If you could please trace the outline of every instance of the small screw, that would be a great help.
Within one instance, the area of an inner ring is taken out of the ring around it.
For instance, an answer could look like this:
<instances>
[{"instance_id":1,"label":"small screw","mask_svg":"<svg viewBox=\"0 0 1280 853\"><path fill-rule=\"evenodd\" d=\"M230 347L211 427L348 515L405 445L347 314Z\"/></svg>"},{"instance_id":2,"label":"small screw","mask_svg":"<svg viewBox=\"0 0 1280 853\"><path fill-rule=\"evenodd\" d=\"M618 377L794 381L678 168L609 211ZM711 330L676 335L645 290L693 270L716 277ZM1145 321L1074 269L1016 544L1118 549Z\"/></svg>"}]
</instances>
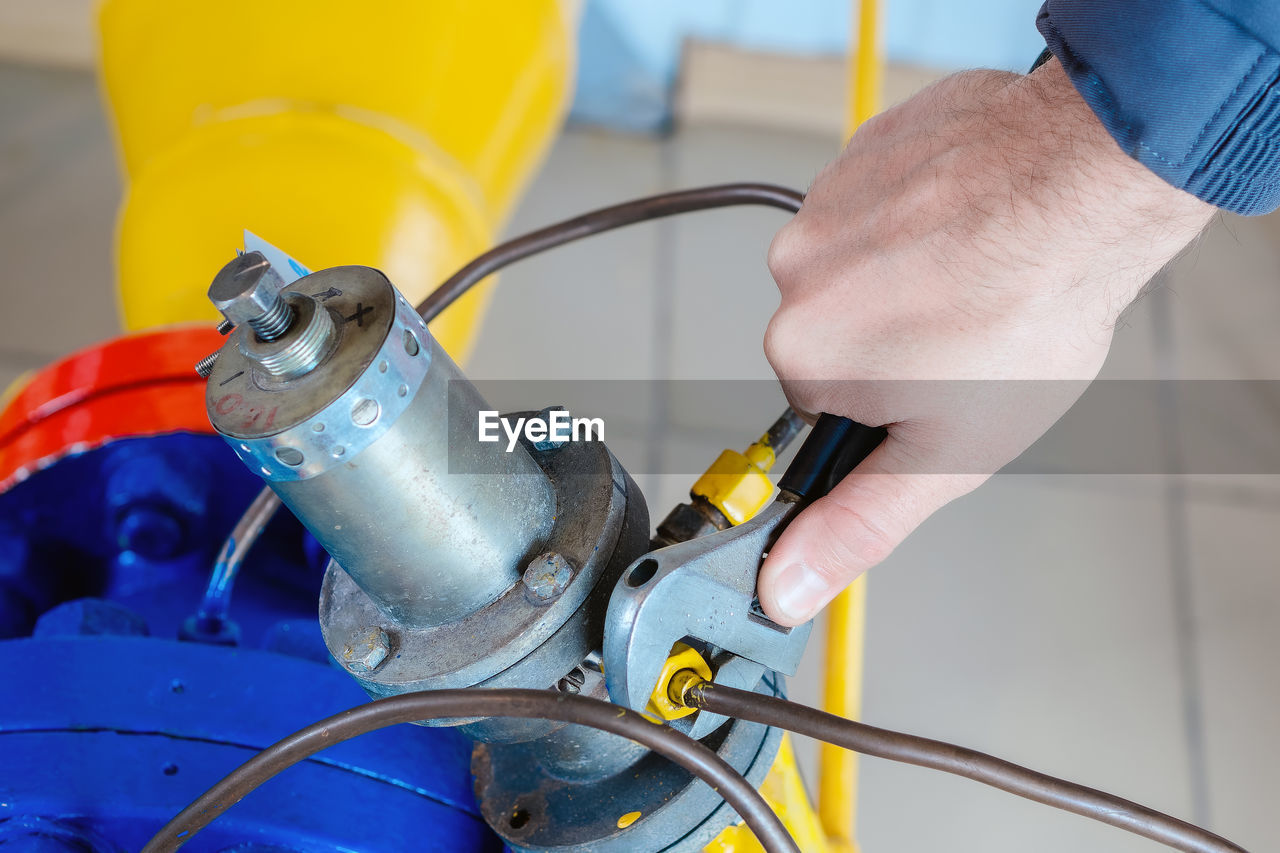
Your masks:
<instances>
[{"instance_id":1,"label":"small screw","mask_svg":"<svg viewBox=\"0 0 1280 853\"><path fill-rule=\"evenodd\" d=\"M196 374L202 378L207 378L211 373L218 359L220 351L216 351L201 359L194 367Z\"/></svg>"},{"instance_id":2,"label":"small screw","mask_svg":"<svg viewBox=\"0 0 1280 853\"><path fill-rule=\"evenodd\" d=\"M563 556L554 552L546 552L530 561L522 577L526 591L526 595L533 603L541 605L547 604L559 597L568 588L573 576L573 568Z\"/></svg>"},{"instance_id":3,"label":"small screw","mask_svg":"<svg viewBox=\"0 0 1280 853\"><path fill-rule=\"evenodd\" d=\"M350 671L356 673L367 673L375 671L388 657L390 652L390 638L386 631L376 626L368 626L360 630L343 650L341 663Z\"/></svg>"},{"instance_id":4,"label":"small screw","mask_svg":"<svg viewBox=\"0 0 1280 853\"><path fill-rule=\"evenodd\" d=\"M224 336L228 335L234 330L235 326L230 320L224 319L219 322L216 328L217 333Z\"/></svg>"}]
</instances>

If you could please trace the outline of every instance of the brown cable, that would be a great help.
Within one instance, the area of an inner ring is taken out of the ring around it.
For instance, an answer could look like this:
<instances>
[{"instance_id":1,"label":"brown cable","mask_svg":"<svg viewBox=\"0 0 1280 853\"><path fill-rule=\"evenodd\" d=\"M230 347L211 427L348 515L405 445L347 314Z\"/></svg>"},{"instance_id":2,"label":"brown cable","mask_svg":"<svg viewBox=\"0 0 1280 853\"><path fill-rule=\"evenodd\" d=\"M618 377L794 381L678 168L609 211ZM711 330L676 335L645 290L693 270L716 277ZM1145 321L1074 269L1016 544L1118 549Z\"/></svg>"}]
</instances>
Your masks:
<instances>
[{"instance_id":1,"label":"brown cable","mask_svg":"<svg viewBox=\"0 0 1280 853\"><path fill-rule=\"evenodd\" d=\"M397 724L442 718L503 717L557 720L592 727L630 739L670 759L710 786L740 815L769 853L801 853L779 818L746 779L711 749L668 726L655 724L642 715L607 702L543 690L464 688L411 693L366 703L306 727L258 753L209 789L174 817L144 847L141 853L167 853L178 849L214 819L270 778L325 748L374 730Z\"/></svg>"},{"instance_id":2,"label":"brown cable","mask_svg":"<svg viewBox=\"0 0 1280 853\"><path fill-rule=\"evenodd\" d=\"M935 769L964 777L1037 802L1096 820L1189 853L1246 853L1245 849L1204 829L1117 796L1040 773L978 751L938 741L870 726L782 699L704 682L682 690L684 703L714 713L773 726L874 757Z\"/></svg>"},{"instance_id":3,"label":"brown cable","mask_svg":"<svg viewBox=\"0 0 1280 853\"><path fill-rule=\"evenodd\" d=\"M472 286L511 263L582 238L632 224L683 213L739 205L764 205L795 213L803 203L804 194L792 189L764 183L731 183L662 193L595 210L545 227L504 242L480 255L458 271L424 299L416 308L424 320L430 322Z\"/></svg>"}]
</instances>

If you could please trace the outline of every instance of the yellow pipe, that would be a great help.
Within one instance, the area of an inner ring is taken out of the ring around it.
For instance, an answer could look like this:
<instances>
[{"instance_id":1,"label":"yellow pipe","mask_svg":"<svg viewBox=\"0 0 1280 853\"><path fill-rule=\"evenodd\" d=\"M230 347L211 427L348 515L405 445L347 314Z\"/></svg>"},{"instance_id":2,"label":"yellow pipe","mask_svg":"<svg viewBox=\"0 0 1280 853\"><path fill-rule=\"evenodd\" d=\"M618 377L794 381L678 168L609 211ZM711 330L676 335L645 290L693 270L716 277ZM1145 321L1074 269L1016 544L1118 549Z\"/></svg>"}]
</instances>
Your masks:
<instances>
[{"instance_id":1,"label":"yellow pipe","mask_svg":"<svg viewBox=\"0 0 1280 853\"><path fill-rule=\"evenodd\" d=\"M382 269L414 302L490 244L556 134L572 93L577 0L533 0L495 5L471 0L391 0L363 5L337 0L228 0L177 4L167 0L98 0L101 81L116 131L126 190L116 230L121 316L129 329L217 317L204 295L209 277L240 244L242 229L248 229L313 268L361 263ZM431 326L436 338L457 360L464 360L482 312L487 287L481 285Z\"/></svg>"},{"instance_id":2,"label":"yellow pipe","mask_svg":"<svg viewBox=\"0 0 1280 853\"><path fill-rule=\"evenodd\" d=\"M828 712L842 717L857 718L861 715L866 605L866 580L865 575L839 595L828 608L825 654L826 674L822 707ZM856 853L856 816L858 785L858 755L824 743L820 749L819 790L819 815L833 853ZM852 136L857 127L880 110L883 61L879 32L879 0L859 0L855 39L856 47L849 61L849 112L846 136Z\"/></svg>"},{"instance_id":3,"label":"yellow pipe","mask_svg":"<svg viewBox=\"0 0 1280 853\"><path fill-rule=\"evenodd\" d=\"M882 84L884 61L880 36L880 13L879 0L860 0L856 35L857 45L855 54L851 57L850 70L852 77L849 84L850 96L848 124L845 130L850 137L859 125L881 110Z\"/></svg>"},{"instance_id":4,"label":"yellow pipe","mask_svg":"<svg viewBox=\"0 0 1280 853\"><path fill-rule=\"evenodd\" d=\"M865 575L837 597L828 608L825 656L826 675L822 707L829 713L848 718L858 718L861 712L866 602L866 580ZM818 801L820 818L833 853L852 853L856 852L856 814L858 783L858 757L856 753L823 743L820 750L819 791Z\"/></svg>"}]
</instances>

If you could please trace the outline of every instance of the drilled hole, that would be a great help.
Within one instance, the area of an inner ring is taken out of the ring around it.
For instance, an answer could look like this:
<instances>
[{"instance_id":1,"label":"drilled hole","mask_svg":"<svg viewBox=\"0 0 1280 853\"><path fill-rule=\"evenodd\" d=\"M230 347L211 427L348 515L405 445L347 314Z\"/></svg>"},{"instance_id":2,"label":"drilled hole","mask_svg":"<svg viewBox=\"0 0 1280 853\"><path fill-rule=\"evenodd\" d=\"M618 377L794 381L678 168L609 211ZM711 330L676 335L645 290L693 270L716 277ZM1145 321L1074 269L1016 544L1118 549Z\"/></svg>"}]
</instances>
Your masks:
<instances>
[{"instance_id":1,"label":"drilled hole","mask_svg":"<svg viewBox=\"0 0 1280 853\"><path fill-rule=\"evenodd\" d=\"M351 417L354 424L363 427L370 426L377 420L380 413L380 406L376 400L369 398L363 398L353 406Z\"/></svg>"},{"instance_id":2,"label":"drilled hole","mask_svg":"<svg viewBox=\"0 0 1280 853\"><path fill-rule=\"evenodd\" d=\"M403 342L404 348L408 356L417 356L420 350L419 342L414 334L408 330L404 330Z\"/></svg>"},{"instance_id":3,"label":"drilled hole","mask_svg":"<svg viewBox=\"0 0 1280 853\"><path fill-rule=\"evenodd\" d=\"M631 570L626 579L627 585L633 588L638 588L643 586L651 580L657 572L659 566L656 560L646 559L637 565Z\"/></svg>"},{"instance_id":4,"label":"drilled hole","mask_svg":"<svg viewBox=\"0 0 1280 853\"><path fill-rule=\"evenodd\" d=\"M179 770L178 765L171 763L165 765L162 769L163 774L167 776L173 776L177 774Z\"/></svg>"},{"instance_id":5,"label":"drilled hole","mask_svg":"<svg viewBox=\"0 0 1280 853\"><path fill-rule=\"evenodd\" d=\"M509 826L513 829L521 829L529 823L531 816L527 810L522 808L517 808L512 814L509 820Z\"/></svg>"}]
</instances>

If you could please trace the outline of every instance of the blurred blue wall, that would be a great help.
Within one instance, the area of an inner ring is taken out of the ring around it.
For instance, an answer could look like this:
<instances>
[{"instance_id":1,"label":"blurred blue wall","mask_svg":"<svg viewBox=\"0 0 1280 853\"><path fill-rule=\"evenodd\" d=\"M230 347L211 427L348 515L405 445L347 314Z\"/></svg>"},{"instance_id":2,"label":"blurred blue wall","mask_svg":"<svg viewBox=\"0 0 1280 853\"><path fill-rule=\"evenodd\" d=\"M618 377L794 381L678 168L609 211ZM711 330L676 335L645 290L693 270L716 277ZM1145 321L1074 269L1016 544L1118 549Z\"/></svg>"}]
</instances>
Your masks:
<instances>
[{"instance_id":1,"label":"blurred blue wall","mask_svg":"<svg viewBox=\"0 0 1280 853\"><path fill-rule=\"evenodd\" d=\"M693 38L723 42L750 49L797 54L844 54L848 48L853 0L586 0L580 31L580 65L572 119L633 130L659 130L669 121L671 91L684 39ZM943 69L986 67L1025 70L1044 45L1033 24L1041 0L884 0L885 45L890 60Z\"/></svg>"}]
</instances>

